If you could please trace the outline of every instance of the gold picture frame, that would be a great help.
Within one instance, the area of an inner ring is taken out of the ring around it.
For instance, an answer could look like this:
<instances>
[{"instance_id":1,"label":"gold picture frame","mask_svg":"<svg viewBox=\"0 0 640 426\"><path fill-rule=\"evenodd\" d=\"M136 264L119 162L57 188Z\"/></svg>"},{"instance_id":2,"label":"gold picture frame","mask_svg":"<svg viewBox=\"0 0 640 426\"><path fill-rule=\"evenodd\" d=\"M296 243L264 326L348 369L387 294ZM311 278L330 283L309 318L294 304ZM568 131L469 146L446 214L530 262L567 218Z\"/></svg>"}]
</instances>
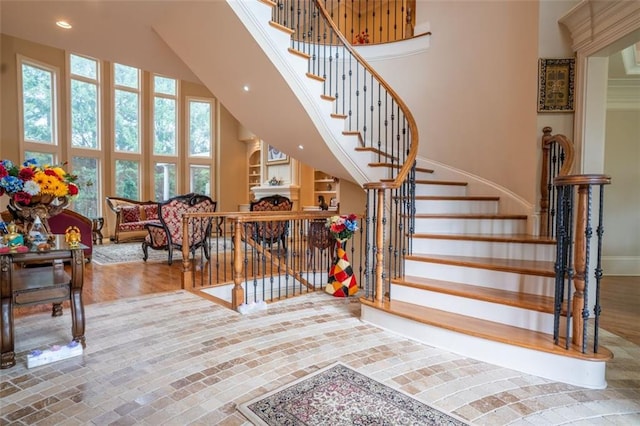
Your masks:
<instances>
[{"instance_id":1,"label":"gold picture frame","mask_svg":"<svg viewBox=\"0 0 640 426\"><path fill-rule=\"evenodd\" d=\"M538 112L574 112L574 91L575 69L575 58L553 59L540 58L539 63L538 107Z\"/></svg>"},{"instance_id":2,"label":"gold picture frame","mask_svg":"<svg viewBox=\"0 0 640 426\"><path fill-rule=\"evenodd\" d=\"M266 164L268 165L285 164L289 163L289 158L287 155L276 148L270 145L267 146L266 160Z\"/></svg>"}]
</instances>

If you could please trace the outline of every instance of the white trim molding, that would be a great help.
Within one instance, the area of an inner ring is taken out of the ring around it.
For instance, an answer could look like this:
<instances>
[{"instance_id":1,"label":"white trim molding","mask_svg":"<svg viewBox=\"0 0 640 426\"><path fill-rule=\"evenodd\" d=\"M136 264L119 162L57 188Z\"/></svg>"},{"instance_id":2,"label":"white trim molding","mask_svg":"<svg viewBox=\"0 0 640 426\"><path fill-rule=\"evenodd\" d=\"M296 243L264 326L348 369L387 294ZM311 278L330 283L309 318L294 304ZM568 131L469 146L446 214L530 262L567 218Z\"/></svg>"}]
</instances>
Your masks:
<instances>
[{"instance_id":1,"label":"white trim molding","mask_svg":"<svg viewBox=\"0 0 640 426\"><path fill-rule=\"evenodd\" d=\"M571 34L573 50L587 56L592 55L632 33L640 29L640 2L636 1L614 0L609 1L583 0L561 17L559 22L568 28ZM628 42L616 50L626 47L632 42Z\"/></svg>"},{"instance_id":2,"label":"white trim molding","mask_svg":"<svg viewBox=\"0 0 640 426\"><path fill-rule=\"evenodd\" d=\"M612 110L640 110L640 79L608 79L607 98L607 109Z\"/></svg>"},{"instance_id":3,"label":"white trim molding","mask_svg":"<svg viewBox=\"0 0 640 426\"><path fill-rule=\"evenodd\" d=\"M603 271L605 275L620 276L640 276L640 257L634 256L603 256L602 261Z\"/></svg>"}]
</instances>

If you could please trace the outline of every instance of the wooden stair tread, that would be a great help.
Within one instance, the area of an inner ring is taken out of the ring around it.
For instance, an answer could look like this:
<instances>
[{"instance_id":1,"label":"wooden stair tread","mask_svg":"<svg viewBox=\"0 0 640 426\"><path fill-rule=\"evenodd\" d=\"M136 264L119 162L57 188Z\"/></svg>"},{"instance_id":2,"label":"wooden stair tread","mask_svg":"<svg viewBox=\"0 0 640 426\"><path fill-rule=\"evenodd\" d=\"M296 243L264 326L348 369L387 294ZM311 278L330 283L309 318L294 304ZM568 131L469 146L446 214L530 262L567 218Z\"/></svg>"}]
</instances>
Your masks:
<instances>
[{"instance_id":1,"label":"wooden stair tread","mask_svg":"<svg viewBox=\"0 0 640 426\"><path fill-rule=\"evenodd\" d=\"M416 180L415 183L418 184L438 185L449 186L467 186L468 184L469 183L457 181L447 181L425 180ZM384 178L386 179L381 179L382 182L390 182L394 180L392 179L388 179Z\"/></svg>"},{"instance_id":2,"label":"wooden stair tread","mask_svg":"<svg viewBox=\"0 0 640 426\"><path fill-rule=\"evenodd\" d=\"M415 170L417 172L430 173L434 173L434 170L432 169L423 168L419 167L416 167Z\"/></svg>"},{"instance_id":3,"label":"wooden stair tread","mask_svg":"<svg viewBox=\"0 0 640 426\"><path fill-rule=\"evenodd\" d=\"M506 219L510 219L527 220L527 215L511 214L437 214L417 213L413 216L416 218L433 218L456 219L493 219L497 220Z\"/></svg>"},{"instance_id":4,"label":"wooden stair tread","mask_svg":"<svg viewBox=\"0 0 640 426\"><path fill-rule=\"evenodd\" d=\"M536 236L525 234L443 234L415 233L412 238L432 239L451 240L478 241L493 242L518 243L541 244L555 245L556 243L555 239L542 236Z\"/></svg>"},{"instance_id":5,"label":"wooden stair tread","mask_svg":"<svg viewBox=\"0 0 640 426\"><path fill-rule=\"evenodd\" d=\"M415 200L427 200L437 201L441 200L452 201L499 201L499 197L491 196L415 196ZM396 198L407 198L405 197L393 197Z\"/></svg>"},{"instance_id":6,"label":"wooden stair tread","mask_svg":"<svg viewBox=\"0 0 640 426\"><path fill-rule=\"evenodd\" d=\"M316 75L311 73L306 73L306 76L311 79L321 82L324 82L325 80L325 78L321 76Z\"/></svg>"},{"instance_id":7,"label":"wooden stair tread","mask_svg":"<svg viewBox=\"0 0 640 426\"><path fill-rule=\"evenodd\" d=\"M554 262L548 261L536 261L516 259L491 258L485 257L456 256L448 255L432 255L414 254L405 256L405 260L410 260L459 266L518 273L540 276L555 277L554 266Z\"/></svg>"},{"instance_id":8,"label":"wooden stair tread","mask_svg":"<svg viewBox=\"0 0 640 426\"><path fill-rule=\"evenodd\" d=\"M358 151L364 152L365 151L372 152L372 153L380 155L393 160L397 160L397 158L392 156L392 155L382 151L379 149L372 147L356 147L355 150Z\"/></svg>"},{"instance_id":9,"label":"wooden stair tread","mask_svg":"<svg viewBox=\"0 0 640 426\"><path fill-rule=\"evenodd\" d=\"M372 163L368 163L368 166L373 167L385 167L399 169L403 167L403 164L397 164L381 162L376 162ZM435 171L431 169L421 168L416 167L416 172L433 173Z\"/></svg>"},{"instance_id":10,"label":"wooden stair tread","mask_svg":"<svg viewBox=\"0 0 640 426\"><path fill-rule=\"evenodd\" d=\"M292 54L300 57L304 59L309 60L311 57L312 56L308 54L299 50L289 47L288 50L288 52Z\"/></svg>"},{"instance_id":11,"label":"wooden stair tread","mask_svg":"<svg viewBox=\"0 0 640 426\"><path fill-rule=\"evenodd\" d=\"M554 298L549 296L530 294L480 286L440 280L436 280L417 276L406 276L403 278L392 279L391 282L398 285L428 290L435 292L468 298L536 311L540 312L553 314L554 308Z\"/></svg>"},{"instance_id":12,"label":"wooden stair tread","mask_svg":"<svg viewBox=\"0 0 640 426\"><path fill-rule=\"evenodd\" d=\"M591 348L584 354L572 344L568 350L564 347L564 339L560 339L560 345L554 344L552 335L467 316L417 305L405 302L393 301L374 302L364 298L359 299L362 304L402 317L425 324L484 339L548 353L577 359L602 362L613 359L613 354L606 348L599 345L599 352L594 354Z\"/></svg>"},{"instance_id":13,"label":"wooden stair tread","mask_svg":"<svg viewBox=\"0 0 640 426\"><path fill-rule=\"evenodd\" d=\"M460 186L468 186L468 182L454 181L445 181L427 180L419 179L414 182L417 184L438 185Z\"/></svg>"},{"instance_id":14,"label":"wooden stair tread","mask_svg":"<svg viewBox=\"0 0 640 426\"><path fill-rule=\"evenodd\" d=\"M295 31L289 28L274 21L270 21L269 24L270 26L279 30L289 35L293 35L295 32Z\"/></svg>"}]
</instances>

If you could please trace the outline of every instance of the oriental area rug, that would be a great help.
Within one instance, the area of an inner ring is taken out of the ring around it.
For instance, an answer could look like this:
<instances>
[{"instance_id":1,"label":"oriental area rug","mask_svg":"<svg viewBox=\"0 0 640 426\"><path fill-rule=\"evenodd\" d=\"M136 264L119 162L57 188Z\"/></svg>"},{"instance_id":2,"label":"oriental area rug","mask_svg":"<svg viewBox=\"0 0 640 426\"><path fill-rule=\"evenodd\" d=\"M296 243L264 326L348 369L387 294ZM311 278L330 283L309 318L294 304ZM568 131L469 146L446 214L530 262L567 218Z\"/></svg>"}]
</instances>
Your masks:
<instances>
[{"instance_id":1,"label":"oriental area rug","mask_svg":"<svg viewBox=\"0 0 640 426\"><path fill-rule=\"evenodd\" d=\"M438 425L469 425L459 419L427 405L351 369L340 363L336 363L239 406L239 410L255 425L377 425L413 425L417 426Z\"/></svg>"},{"instance_id":2,"label":"oriental area rug","mask_svg":"<svg viewBox=\"0 0 640 426\"><path fill-rule=\"evenodd\" d=\"M132 242L130 243L115 243L100 245L94 245L92 251L92 262L101 265L106 265L143 262L142 242ZM152 263L163 262L167 262L168 256L168 252L163 250L155 250L148 248L148 258L147 262ZM212 254L215 255L216 251L222 252L231 250L231 239L217 239L217 250L216 247L216 242L212 240ZM173 254L173 262L182 261L181 250L174 249Z\"/></svg>"}]
</instances>

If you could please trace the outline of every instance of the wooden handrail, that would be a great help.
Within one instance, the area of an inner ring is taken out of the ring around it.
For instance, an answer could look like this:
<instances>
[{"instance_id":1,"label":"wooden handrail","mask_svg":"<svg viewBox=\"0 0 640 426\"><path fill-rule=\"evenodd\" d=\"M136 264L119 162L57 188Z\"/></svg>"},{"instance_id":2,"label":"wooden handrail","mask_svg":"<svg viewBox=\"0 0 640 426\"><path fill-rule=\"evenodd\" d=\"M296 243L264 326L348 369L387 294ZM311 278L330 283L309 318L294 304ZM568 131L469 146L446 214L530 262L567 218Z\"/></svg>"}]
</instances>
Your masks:
<instances>
[{"instance_id":1,"label":"wooden handrail","mask_svg":"<svg viewBox=\"0 0 640 426\"><path fill-rule=\"evenodd\" d=\"M549 228L551 221L549 215L549 206L556 201L550 196L550 192L554 193L552 185L553 180L558 176L565 176L569 174L573 168L575 152L573 144L567 137L561 134L552 135L552 128L548 126L543 128L542 147L543 152L541 166L540 191L541 195L540 204L540 236L552 236L553 230ZM560 146L562 155L560 159L551 159L551 151L554 146ZM558 171L557 162L555 169L552 161L559 161L561 166Z\"/></svg>"}]
</instances>

